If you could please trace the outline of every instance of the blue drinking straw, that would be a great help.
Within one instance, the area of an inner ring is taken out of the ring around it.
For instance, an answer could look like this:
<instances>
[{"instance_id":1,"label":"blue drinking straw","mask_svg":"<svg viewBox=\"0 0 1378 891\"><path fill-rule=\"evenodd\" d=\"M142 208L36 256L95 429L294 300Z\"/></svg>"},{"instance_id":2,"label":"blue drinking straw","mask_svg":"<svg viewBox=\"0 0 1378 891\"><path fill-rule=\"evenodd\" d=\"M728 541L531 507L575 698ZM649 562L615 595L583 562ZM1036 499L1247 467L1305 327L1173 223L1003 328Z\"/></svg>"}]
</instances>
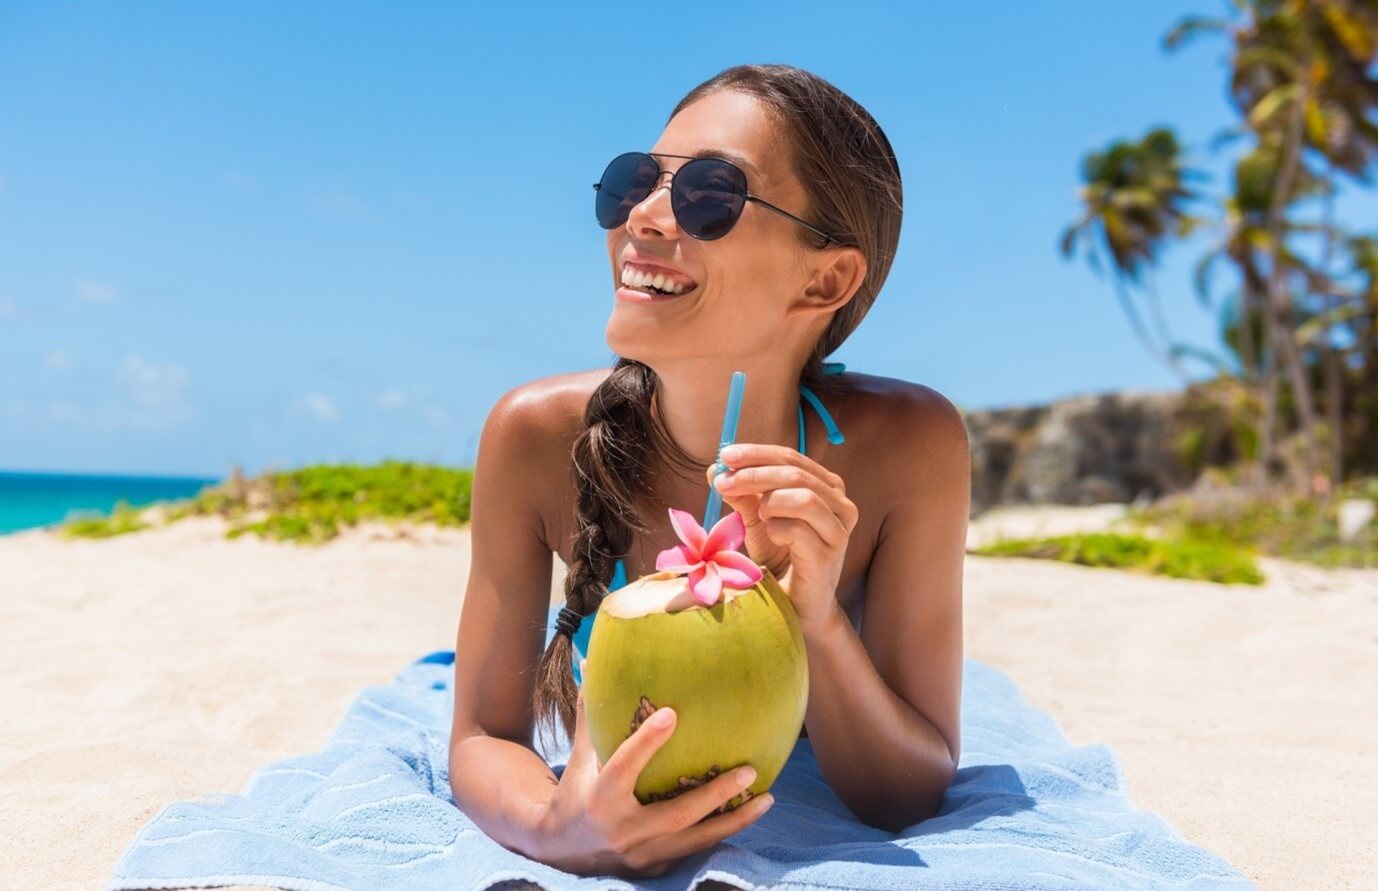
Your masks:
<instances>
[{"instance_id":1,"label":"blue drinking straw","mask_svg":"<svg viewBox=\"0 0 1378 891\"><path fill-rule=\"evenodd\" d=\"M746 374L742 371L735 371L732 376L727 404L724 416L721 435L713 478L728 469L721 459L721 451L734 442L742 403ZM721 495L715 487L711 485L704 516L703 528L709 529L718 521L721 503Z\"/></svg>"}]
</instances>

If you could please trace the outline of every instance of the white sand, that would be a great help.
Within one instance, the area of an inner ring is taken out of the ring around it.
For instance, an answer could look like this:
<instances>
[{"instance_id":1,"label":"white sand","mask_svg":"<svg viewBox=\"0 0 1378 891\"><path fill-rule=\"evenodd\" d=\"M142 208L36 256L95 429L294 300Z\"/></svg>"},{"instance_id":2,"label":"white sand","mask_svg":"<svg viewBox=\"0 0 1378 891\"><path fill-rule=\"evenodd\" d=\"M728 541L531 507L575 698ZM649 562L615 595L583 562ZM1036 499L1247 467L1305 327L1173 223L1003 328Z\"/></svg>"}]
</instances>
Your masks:
<instances>
[{"instance_id":1,"label":"white sand","mask_svg":"<svg viewBox=\"0 0 1378 891\"><path fill-rule=\"evenodd\" d=\"M214 791L239 792L255 770L276 759L319 749L363 685L387 683L411 658L452 645L468 566L468 531L415 530L410 540L392 540L376 526L319 548L222 538L219 521L196 519L159 530L98 542L65 542L43 532L0 537L0 786L0 873L7 888L101 888L133 834L166 803ZM1165 815L1188 839L1220 853L1265 887L1372 887L1378 775L1378 571L1329 572L1266 560L1267 587L1226 587L1028 560L967 557L967 652L1009 671L1036 705L1054 712L1075 743L1107 742L1121 754L1137 804ZM1008 535L1101 525L1117 514L1113 507L992 512L972 526L975 542L998 521ZM564 568L554 561L553 595Z\"/></svg>"}]
</instances>

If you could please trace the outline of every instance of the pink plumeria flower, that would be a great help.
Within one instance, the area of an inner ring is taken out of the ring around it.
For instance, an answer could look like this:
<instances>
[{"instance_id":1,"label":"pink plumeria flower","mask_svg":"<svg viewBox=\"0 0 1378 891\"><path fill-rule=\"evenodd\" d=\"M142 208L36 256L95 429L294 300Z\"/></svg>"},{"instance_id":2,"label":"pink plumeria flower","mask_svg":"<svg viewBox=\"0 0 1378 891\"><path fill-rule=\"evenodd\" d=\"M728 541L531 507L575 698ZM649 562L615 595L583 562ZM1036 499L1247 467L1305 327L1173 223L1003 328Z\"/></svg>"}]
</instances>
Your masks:
<instances>
[{"instance_id":1,"label":"pink plumeria flower","mask_svg":"<svg viewBox=\"0 0 1378 891\"><path fill-rule=\"evenodd\" d=\"M661 551L657 556L656 570L689 574L690 593L699 604L709 608L718 601L723 587L741 589L753 587L764 576L759 566L739 549L746 538L741 512L733 511L722 518L708 532L687 512L669 507L671 523L682 544Z\"/></svg>"}]
</instances>

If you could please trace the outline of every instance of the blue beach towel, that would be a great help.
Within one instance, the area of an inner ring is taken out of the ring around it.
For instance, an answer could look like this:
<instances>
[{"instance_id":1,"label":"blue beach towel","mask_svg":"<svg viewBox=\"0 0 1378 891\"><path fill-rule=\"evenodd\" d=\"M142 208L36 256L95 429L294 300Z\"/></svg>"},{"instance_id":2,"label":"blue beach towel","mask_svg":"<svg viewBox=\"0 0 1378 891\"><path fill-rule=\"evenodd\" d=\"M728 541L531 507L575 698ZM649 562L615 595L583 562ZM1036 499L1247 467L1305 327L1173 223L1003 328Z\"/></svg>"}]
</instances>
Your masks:
<instances>
[{"instance_id":1,"label":"blue beach towel","mask_svg":"<svg viewBox=\"0 0 1378 891\"><path fill-rule=\"evenodd\" d=\"M1029 706L1008 676L974 659L965 660L960 768L937 816L894 834L858 822L822 779L809 739L801 739L772 789L776 804L757 822L712 848L689 857L663 876L633 882L613 877L578 877L519 855L492 841L454 805L448 780L448 740L452 705L453 651L442 650L413 661L390 684L363 689L322 751L274 762L257 772L240 795L215 794L166 806L132 839L108 886L112 890L257 884L305 891L486 888L503 880L526 879L549 889L684 889L711 878L742 888L884 889L1244 888L1253 886L1219 857L1182 839L1163 819L1132 807L1115 753L1103 745L1072 746L1050 716ZM554 750L541 753L560 775L569 749L562 733ZM552 609L546 638L554 631Z\"/></svg>"}]
</instances>

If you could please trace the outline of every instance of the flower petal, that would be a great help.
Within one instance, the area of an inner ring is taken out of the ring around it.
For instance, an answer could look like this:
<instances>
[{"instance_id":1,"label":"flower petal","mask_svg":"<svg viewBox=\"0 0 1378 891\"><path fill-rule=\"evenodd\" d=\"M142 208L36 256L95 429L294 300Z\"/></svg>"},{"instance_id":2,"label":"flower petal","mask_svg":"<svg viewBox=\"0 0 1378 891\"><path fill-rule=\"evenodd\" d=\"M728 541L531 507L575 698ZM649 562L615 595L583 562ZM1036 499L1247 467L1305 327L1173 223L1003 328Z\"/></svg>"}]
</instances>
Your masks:
<instances>
[{"instance_id":1,"label":"flower petal","mask_svg":"<svg viewBox=\"0 0 1378 891\"><path fill-rule=\"evenodd\" d=\"M716 552L712 560L717 566L724 585L733 588L750 588L762 579L763 573L758 564L745 554L738 551L724 551Z\"/></svg>"},{"instance_id":2,"label":"flower petal","mask_svg":"<svg viewBox=\"0 0 1378 891\"><path fill-rule=\"evenodd\" d=\"M672 527L682 542L696 555L702 555L708 535L690 513L674 508L668 508Z\"/></svg>"},{"instance_id":3,"label":"flower petal","mask_svg":"<svg viewBox=\"0 0 1378 891\"><path fill-rule=\"evenodd\" d=\"M722 587L717 565L707 561L702 567L691 572L689 576L689 585L692 596L701 606L710 607L718 601Z\"/></svg>"},{"instance_id":4,"label":"flower petal","mask_svg":"<svg viewBox=\"0 0 1378 891\"><path fill-rule=\"evenodd\" d=\"M676 573L685 573L701 565L702 561L699 556L686 546L682 545L677 545L658 552L655 566L658 571L668 571Z\"/></svg>"},{"instance_id":5,"label":"flower petal","mask_svg":"<svg viewBox=\"0 0 1378 891\"><path fill-rule=\"evenodd\" d=\"M700 548L706 559L710 558L713 553L720 550L736 550L743 544L745 537L744 521L740 512L734 510L719 520L707 534L705 544Z\"/></svg>"}]
</instances>

